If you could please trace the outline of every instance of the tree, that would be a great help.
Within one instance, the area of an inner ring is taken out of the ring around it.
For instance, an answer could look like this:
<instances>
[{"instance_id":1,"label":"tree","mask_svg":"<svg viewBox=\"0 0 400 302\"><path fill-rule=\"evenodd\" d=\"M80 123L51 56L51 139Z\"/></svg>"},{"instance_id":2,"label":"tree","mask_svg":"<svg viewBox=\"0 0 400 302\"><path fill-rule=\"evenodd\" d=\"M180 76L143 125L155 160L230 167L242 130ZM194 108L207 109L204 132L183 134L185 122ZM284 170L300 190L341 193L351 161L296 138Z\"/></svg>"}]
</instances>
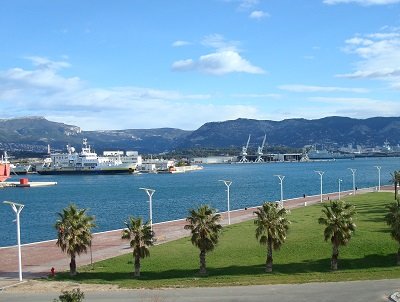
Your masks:
<instances>
[{"instance_id":1,"label":"tree","mask_svg":"<svg viewBox=\"0 0 400 302\"><path fill-rule=\"evenodd\" d=\"M392 178L391 181L394 185L394 192L395 194L394 199L397 200L398 192L398 186L400 182L400 171L396 171L396 170L392 173L391 174Z\"/></svg>"},{"instance_id":2,"label":"tree","mask_svg":"<svg viewBox=\"0 0 400 302\"><path fill-rule=\"evenodd\" d=\"M253 223L257 226L256 231L256 237L260 244L267 246L267 256L266 261L265 272L272 272L273 260L273 250L278 250L284 242L288 231L290 222L287 218L288 210L282 207L280 207L278 203L272 202L266 202L253 213L257 216Z\"/></svg>"},{"instance_id":3,"label":"tree","mask_svg":"<svg viewBox=\"0 0 400 302\"><path fill-rule=\"evenodd\" d=\"M385 216L385 220L388 226L389 224L390 227L390 231L392 238L398 242L400 245L400 200L398 199L397 198L396 202L390 203L392 204L387 205L388 212ZM397 265L400 265L400 246L397 253Z\"/></svg>"},{"instance_id":4,"label":"tree","mask_svg":"<svg viewBox=\"0 0 400 302\"><path fill-rule=\"evenodd\" d=\"M125 223L127 228L122 231L122 239L126 239L130 240L130 246L133 250L132 252L134 260L134 277L140 277L140 271L141 265L140 260L150 256L149 247L153 245L155 240L154 237L154 233L152 230L149 222L146 222L144 225L141 217L137 218L131 217Z\"/></svg>"},{"instance_id":5,"label":"tree","mask_svg":"<svg viewBox=\"0 0 400 302\"><path fill-rule=\"evenodd\" d=\"M324 236L325 241L330 240L332 244L332 248L331 269L336 271L338 267L339 246L345 246L351 240L352 235L356 228L356 225L353 221L353 217L356 213L354 206L342 200L333 200L328 204L324 204L322 211L324 215L318 219L319 224L325 225Z\"/></svg>"},{"instance_id":6,"label":"tree","mask_svg":"<svg viewBox=\"0 0 400 302\"><path fill-rule=\"evenodd\" d=\"M60 247L62 251L67 253L71 257L70 266L70 275L72 276L76 275L76 255L80 255L82 253L87 253L87 247L91 244L92 236L91 228L95 227L94 221L94 217L86 215L86 209L77 209L75 205L71 203L67 208L63 209L63 213L58 213L59 219L56 223L55 226L58 236L56 244Z\"/></svg>"},{"instance_id":7,"label":"tree","mask_svg":"<svg viewBox=\"0 0 400 302\"><path fill-rule=\"evenodd\" d=\"M201 205L197 210L193 209L189 210L189 216L185 219L189 224L185 225L184 229L190 230L192 235L191 237L191 241L193 245L199 248L200 252L199 257L200 262L200 266L199 275L207 275L206 264L206 253L213 250L217 244L219 239L219 236L222 230L222 227L219 222L221 218L220 214L216 214L215 209L211 208L207 205Z\"/></svg>"}]
</instances>

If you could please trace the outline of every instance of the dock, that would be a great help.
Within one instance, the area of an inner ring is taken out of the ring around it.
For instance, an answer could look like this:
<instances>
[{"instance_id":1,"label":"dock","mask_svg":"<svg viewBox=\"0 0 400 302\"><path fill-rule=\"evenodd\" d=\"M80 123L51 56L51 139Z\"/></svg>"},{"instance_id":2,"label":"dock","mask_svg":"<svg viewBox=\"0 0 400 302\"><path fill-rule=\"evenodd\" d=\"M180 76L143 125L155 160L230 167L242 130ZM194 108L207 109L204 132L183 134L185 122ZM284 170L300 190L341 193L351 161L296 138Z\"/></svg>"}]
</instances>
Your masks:
<instances>
[{"instance_id":1,"label":"dock","mask_svg":"<svg viewBox=\"0 0 400 302\"><path fill-rule=\"evenodd\" d=\"M57 185L57 182L31 182L21 183L20 181L18 182L1 182L0 184L0 188L13 187L41 187L52 186Z\"/></svg>"}]
</instances>

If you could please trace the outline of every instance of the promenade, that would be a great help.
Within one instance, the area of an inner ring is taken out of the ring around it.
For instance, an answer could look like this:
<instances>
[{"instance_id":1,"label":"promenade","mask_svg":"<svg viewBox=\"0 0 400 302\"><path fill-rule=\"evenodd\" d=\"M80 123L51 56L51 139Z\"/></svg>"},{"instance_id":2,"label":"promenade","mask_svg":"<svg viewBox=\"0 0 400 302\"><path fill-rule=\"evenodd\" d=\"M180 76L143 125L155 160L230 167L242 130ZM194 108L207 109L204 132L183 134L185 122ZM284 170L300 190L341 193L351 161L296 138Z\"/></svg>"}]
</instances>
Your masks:
<instances>
[{"instance_id":1,"label":"promenade","mask_svg":"<svg viewBox=\"0 0 400 302\"><path fill-rule=\"evenodd\" d=\"M48 276L52 267L55 267L56 272L69 270L69 257L65 254L61 252L60 248L56 246L56 240L46 241L23 245L21 249L22 251L22 263L23 279L29 279ZM77 256L77 266L85 265L112 257L131 252L128 241L121 239L121 229L105 232L95 233L93 237L91 252ZM0 288L17 283L18 283L18 251L17 246L0 248ZM155 232L158 244L178 239L189 235L189 231L184 230L185 219L152 224ZM320 202L320 195L315 195L285 200L284 203L285 208L291 209L305 206L305 204L310 205ZM231 221L232 224L252 219L255 208L247 208L245 209L230 211ZM333 199L338 199L338 193L323 194L324 200ZM357 189L357 195L375 191L375 188ZM221 213L223 218L222 225L228 225L227 212ZM344 191L340 193L342 197L352 194L352 191ZM393 190L392 186L382 186L380 190Z\"/></svg>"}]
</instances>

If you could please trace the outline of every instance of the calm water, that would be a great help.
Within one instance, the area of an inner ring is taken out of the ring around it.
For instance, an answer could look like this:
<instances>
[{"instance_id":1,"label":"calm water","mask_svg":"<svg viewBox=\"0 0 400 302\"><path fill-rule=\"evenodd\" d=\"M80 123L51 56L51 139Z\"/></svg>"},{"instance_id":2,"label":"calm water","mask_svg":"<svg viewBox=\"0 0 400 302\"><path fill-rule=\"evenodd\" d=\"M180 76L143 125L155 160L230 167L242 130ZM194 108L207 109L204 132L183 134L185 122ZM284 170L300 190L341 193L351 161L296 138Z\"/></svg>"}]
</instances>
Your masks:
<instances>
[{"instance_id":1,"label":"calm water","mask_svg":"<svg viewBox=\"0 0 400 302\"><path fill-rule=\"evenodd\" d=\"M280 184L276 174L286 175L283 183L284 191L284 199L298 197L304 194L317 195L320 191L320 176L313 171L318 170L326 171L323 177L324 193L338 191L338 179L343 178L341 190L352 190L352 175L348 168L356 168L356 186L360 188L378 186L378 172L374 166L381 166L381 185L388 184L390 179L390 172L400 168L400 158L371 158L369 159L343 160L324 162L253 164L219 165L207 165L203 170L185 174L161 175L148 174L132 175L52 176L29 175L30 181L55 181L59 184L51 187L31 188L8 188L0 190L0 202L7 200L25 204L25 208L21 211L21 242L27 243L56 238L56 233L53 226L57 218L56 214L72 202L83 208L89 208L89 214L95 215L97 224L96 232L122 228L123 222L130 215L141 216L148 220L149 211L148 196L140 187L152 188L156 190L153 196L153 222L158 222L182 218L186 217L188 210L202 204L209 204L221 211L226 211L226 187L219 179L232 179L230 199L231 210L258 205L265 201L271 201L280 199ZM10 206L0 204L0 246L16 245L16 232L15 215ZM20 177L15 175L12 180L17 181Z\"/></svg>"}]
</instances>

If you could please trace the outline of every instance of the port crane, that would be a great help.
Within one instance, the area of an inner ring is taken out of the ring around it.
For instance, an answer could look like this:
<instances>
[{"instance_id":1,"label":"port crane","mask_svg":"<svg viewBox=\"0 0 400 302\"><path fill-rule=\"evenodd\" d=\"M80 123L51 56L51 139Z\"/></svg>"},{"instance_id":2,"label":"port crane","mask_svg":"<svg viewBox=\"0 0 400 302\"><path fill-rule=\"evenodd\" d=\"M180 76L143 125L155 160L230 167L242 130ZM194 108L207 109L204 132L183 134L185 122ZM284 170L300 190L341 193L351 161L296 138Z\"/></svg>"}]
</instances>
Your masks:
<instances>
[{"instance_id":1,"label":"port crane","mask_svg":"<svg viewBox=\"0 0 400 302\"><path fill-rule=\"evenodd\" d=\"M263 158L262 158L266 140L266 135L265 133L263 141L261 146L258 147L257 154L257 159L254 161L257 163L264 162Z\"/></svg>"},{"instance_id":2,"label":"port crane","mask_svg":"<svg viewBox=\"0 0 400 302\"><path fill-rule=\"evenodd\" d=\"M248 160L246 156L247 156L247 151L249 144L251 136L250 133L249 135L246 146L244 146L242 147L241 158L239 162L242 163L248 162Z\"/></svg>"}]
</instances>

